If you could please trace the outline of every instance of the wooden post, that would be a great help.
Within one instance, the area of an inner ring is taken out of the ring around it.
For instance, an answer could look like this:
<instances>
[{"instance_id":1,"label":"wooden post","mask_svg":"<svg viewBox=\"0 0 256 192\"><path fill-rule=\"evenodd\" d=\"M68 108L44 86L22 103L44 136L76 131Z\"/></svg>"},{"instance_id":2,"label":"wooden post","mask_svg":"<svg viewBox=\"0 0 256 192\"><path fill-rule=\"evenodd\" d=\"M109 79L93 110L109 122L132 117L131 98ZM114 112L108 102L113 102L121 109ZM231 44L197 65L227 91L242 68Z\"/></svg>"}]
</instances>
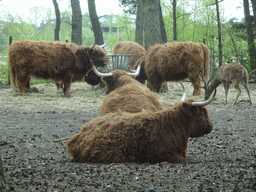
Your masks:
<instances>
[{"instance_id":1,"label":"wooden post","mask_svg":"<svg viewBox=\"0 0 256 192\"><path fill-rule=\"evenodd\" d=\"M10 78L10 72L8 68L8 85L12 84L11 83ZM10 36L9 39L9 47L12 43L12 36ZM9 57L9 59L10 59L10 58Z\"/></svg>"}]
</instances>

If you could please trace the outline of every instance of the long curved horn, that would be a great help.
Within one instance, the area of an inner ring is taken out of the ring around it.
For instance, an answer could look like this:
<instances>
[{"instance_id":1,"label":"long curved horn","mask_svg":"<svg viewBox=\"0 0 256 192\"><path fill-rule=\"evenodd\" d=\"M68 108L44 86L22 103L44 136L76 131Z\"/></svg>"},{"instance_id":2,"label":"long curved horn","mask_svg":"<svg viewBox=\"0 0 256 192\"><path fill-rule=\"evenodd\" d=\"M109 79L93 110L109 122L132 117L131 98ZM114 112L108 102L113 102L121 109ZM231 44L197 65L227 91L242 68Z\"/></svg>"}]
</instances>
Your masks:
<instances>
[{"instance_id":1,"label":"long curved horn","mask_svg":"<svg viewBox=\"0 0 256 192\"><path fill-rule=\"evenodd\" d=\"M203 102L192 102L192 106L205 106L211 103L214 98L216 94L216 88L212 93L209 99Z\"/></svg>"},{"instance_id":2,"label":"long curved horn","mask_svg":"<svg viewBox=\"0 0 256 192\"><path fill-rule=\"evenodd\" d=\"M141 61L138 66L135 73L126 73L129 75L134 75L135 76L139 75L141 66L141 62L143 61Z\"/></svg>"},{"instance_id":3,"label":"long curved horn","mask_svg":"<svg viewBox=\"0 0 256 192\"><path fill-rule=\"evenodd\" d=\"M92 63L92 68L96 75L97 75L101 77L108 77L113 76L113 73L103 73L99 72L93 64Z\"/></svg>"},{"instance_id":4,"label":"long curved horn","mask_svg":"<svg viewBox=\"0 0 256 192\"><path fill-rule=\"evenodd\" d=\"M186 97L186 91L184 86L183 83L179 82L182 86L183 90L183 95L180 101L185 101Z\"/></svg>"},{"instance_id":5,"label":"long curved horn","mask_svg":"<svg viewBox=\"0 0 256 192\"><path fill-rule=\"evenodd\" d=\"M95 43L88 48L93 49L94 48L96 44Z\"/></svg>"},{"instance_id":6,"label":"long curved horn","mask_svg":"<svg viewBox=\"0 0 256 192\"><path fill-rule=\"evenodd\" d=\"M107 45L108 41L108 39L105 44L101 45L98 46L102 48L103 48Z\"/></svg>"}]
</instances>

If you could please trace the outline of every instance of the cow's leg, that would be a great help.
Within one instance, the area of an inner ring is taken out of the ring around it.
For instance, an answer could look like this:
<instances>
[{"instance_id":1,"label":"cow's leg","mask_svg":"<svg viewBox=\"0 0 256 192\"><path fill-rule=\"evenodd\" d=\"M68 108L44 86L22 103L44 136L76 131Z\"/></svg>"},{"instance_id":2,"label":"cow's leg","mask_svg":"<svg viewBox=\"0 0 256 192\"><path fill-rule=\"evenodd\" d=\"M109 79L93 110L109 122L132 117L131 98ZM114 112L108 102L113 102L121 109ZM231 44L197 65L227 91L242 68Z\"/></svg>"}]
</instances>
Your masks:
<instances>
[{"instance_id":1,"label":"cow's leg","mask_svg":"<svg viewBox=\"0 0 256 192\"><path fill-rule=\"evenodd\" d=\"M190 80L193 85L194 88L193 95L200 95L201 91L201 88L199 86L201 83L201 78L199 74L198 75L194 75L190 76Z\"/></svg>"},{"instance_id":2,"label":"cow's leg","mask_svg":"<svg viewBox=\"0 0 256 192\"><path fill-rule=\"evenodd\" d=\"M70 96L71 96L70 90L71 82L71 77L66 77L64 81L63 79L64 86L64 90L63 88L64 95L69 97Z\"/></svg>"},{"instance_id":3,"label":"cow's leg","mask_svg":"<svg viewBox=\"0 0 256 192\"><path fill-rule=\"evenodd\" d=\"M26 93L26 87L28 83L29 75L28 77L28 73L29 72L20 70L17 74L17 76L18 88L21 95L27 94Z\"/></svg>"},{"instance_id":4,"label":"cow's leg","mask_svg":"<svg viewBox=\"0 0 256 192\"><path fill-rule=\"evenodd\" d=\"M160 75L156 73L153 73L148 79L149 82L152 87L153 91L157 92L158 93L159 93L162 87L163 81Z\"/></svg>"},{"instance_id":5,"label":"cow's leg","mask_svg":"<svg viewBox=\"0 0 256 192\"><path fill-rule=\"evenodd\" d=\"M28 77L26 85L26 89L30 89L30 82L31 78L29 77Z\"/></svg>"},{"instance_id":6,"label":"cow's leg","mask_svg":"<svg viewBox=\"0 0 256 192\"><path fill-rule=\"evenodd\" d=\"M55 85L56 83L57 90L62 89L63 91L63 82L61 81L55 81Z\"/></svg>"}]
</instances>

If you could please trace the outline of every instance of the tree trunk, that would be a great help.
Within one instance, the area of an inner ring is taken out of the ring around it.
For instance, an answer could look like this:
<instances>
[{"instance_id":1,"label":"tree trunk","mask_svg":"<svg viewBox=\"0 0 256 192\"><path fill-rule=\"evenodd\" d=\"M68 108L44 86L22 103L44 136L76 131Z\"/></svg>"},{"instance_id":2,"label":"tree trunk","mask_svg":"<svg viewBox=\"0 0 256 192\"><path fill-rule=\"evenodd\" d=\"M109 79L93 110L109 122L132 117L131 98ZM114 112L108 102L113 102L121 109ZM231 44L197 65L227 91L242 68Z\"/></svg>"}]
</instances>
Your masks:
<instances>
[{"instance_id":1,"label":"tree trunk","mask_svg":"<svg viewBox=\"0 0 256 192\"><path fill-rule=\"evenodd\" d=\"M144 7L144 27L145 49L147 50L149 47L150 46L155 44L158 43L162 44L161 32L160 27L160 19L159 21L160 16L160 12L159 8L158 3L159 0L145 0Z\"/></svg>"},{"instance_id":2,"label":"tree trunk","mask_svg":"<svg viewBox=\"0 0 256 192\"><path fill-rule=\"evenodd\" d=\"M223 66L222 65L222 56L223 58L222 53L222 48L221 33L221 26L219 12L219 7L218 0L215 0L216 8L217 17L218 31L218 41L219 57L219 67Z\"/></svg>"},{"instance_id":3,"label":"tree trunk","mask_svg":"<svg viewBox=\"0 0 256 192\"><path fill-rule=\"evenodd\" d=\"M54 39L55 41L59 41L60 40L59 38L60 24L60 12L59 7L57 3L57 0L53 0L54 8L55 8L56 20L56 26L54 32Z\"/></svg>"},{"instance_id":4,"label":"tree trunk","mask_svg":"<svg viewBox=\"0 0 256 192\"><path fill-rule=\"evenodd\" d=\"M88 0L88 6L89 14L92 26L93 32L94 32L95 42L96 44L100 45L104 44L104 42L101 28L98 17L96 11L95 4L95 0Z\"/></svg>"},{"instance_id":5,"label":"tree trunk","mask_svg":"<svg viewBox=\"0 0 256 192\"><path fill-rule=\"evenodd\" d=\"M177 41L177 29L176 14L176 0L173 0L173 41Z\"/></svg>"},{"instance_id":6,"label":"tree trunk","mask_svg":"<svg viewBox=\"0 0 256 192\"><path fill-rule=\"evenodd\" d=\"M162 14L159 12L161 12L160 1L158 0L145 0L144 5L144 39L145 47L146 51L149 47L150 46L159 43L159 44L163 44L165 42L164 37L165 29L164 32L161 30L161 20ZM161 91L161 92L166 91L168 90L167 85L167 83L165 82ZM151 87L148 82L147 84L150 89ZM164 29L164 24L162 21L162 26ZM166 39L166 34L165 37Z\"/></svg>"},{"instance_id":7,"label":"tree trunk","mask_svg":"<svg viewBox=\"0 0 256 192\"><path fill-rule=\"evenodd\" d=\"M142 47L143 45L143 22L144 24L143 17L143 0L138 0L137 14L136 19L136 30L135 41L141 45Z\"/></svg>"},{"instance_id":8,"label":"tree trunk","mask_svg":"<svg viewBox=\"0 0 256 192\"><path fill-rule=\"evenodd\" d=\"M255 31L256 29L256 0L251 0L253 11L254 25Z\"/></svg>"},{"instance_id":9,"label":"tree trunk","mask_svg":"<svg viewBox=\"0 0 256 192\"><path fill-rule=\"evenodd\" d=\"M71 0L72 14L72 29L71 42L76 44L78 45L82 45L82 16L81 11L80 4L79 0Z\"/></svg>"},{"instance_id":10,"label":"tree trunk","mask_svg":"<svg viewBox=\"0 0 256 192\"><path fill-rule=\"evenodd\" d=\"M248 44L249 52L251 67L252 70L256 69L256 52L254 42L254 40L252 28L250 16L249 4L248 0L243 0L244 6L245 21L246 25L247 35Z\"/></svg>"},{"instance_id":11,"label":"tree trunk","mask_svg":"<svg viewBox=\"0 0 256 192\"><path fill-rule=\"evenodd\" d=\"M162 43L166 43L167 41L166 32L163 18L162 11L161 7L160 0L158 0L159 17L161 18L159 18L160 22L160 28Z\"/></svg>"}]
</instances>

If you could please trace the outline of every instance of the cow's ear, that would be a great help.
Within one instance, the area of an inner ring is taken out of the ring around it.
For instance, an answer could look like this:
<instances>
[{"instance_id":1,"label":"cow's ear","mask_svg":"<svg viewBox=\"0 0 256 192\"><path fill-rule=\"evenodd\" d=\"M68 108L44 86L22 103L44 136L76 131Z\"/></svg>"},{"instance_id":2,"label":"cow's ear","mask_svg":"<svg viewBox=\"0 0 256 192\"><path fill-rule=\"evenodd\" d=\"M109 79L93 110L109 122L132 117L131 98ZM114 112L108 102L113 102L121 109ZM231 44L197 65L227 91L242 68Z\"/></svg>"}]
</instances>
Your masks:
<instances>
[{"instance_id":1,"label":"cow's ear","mask_svg":"<svg viewBox=\"0 0 256 192\"><path fill-rule=\"evenodd\" d=\"M113 77L112 76L110 77L103 77L102 80L108 84L110 84L112 81Z\"/></svg>"},{"instance_id":2,"label":"cow's ear","mask_svg":"<svg viewBox=\"0 0 256 192\"><path fill-rule=\"evenodd\" d=\"M186 111L190 111L192 106L191 103L185 101L183 102L182 103L182 109L183 107Z\"/></svg>"},{"instance_id":3,"label":"cow's ear","mask_svg":"<svg viewBox=\"0 0 256 192\"><path fill-rule=\"evenodd\" d=\"M77 49L79 50L76 50L75 54L77 59L79 63L88 63L89 62L89 58L87 53L83 50L81 49Z\"/></svg>"},{"instance_id":4,"label":"cow's ear","mask_svg":"<svg viewBox=\"0 0 256 192\"><path fill-rule=\"evenodd\" d=\"M93 49L95 48L89 48L89 52L88 50L89 55L93 54L95 50Z\"/></svg>"}]
</instances>

